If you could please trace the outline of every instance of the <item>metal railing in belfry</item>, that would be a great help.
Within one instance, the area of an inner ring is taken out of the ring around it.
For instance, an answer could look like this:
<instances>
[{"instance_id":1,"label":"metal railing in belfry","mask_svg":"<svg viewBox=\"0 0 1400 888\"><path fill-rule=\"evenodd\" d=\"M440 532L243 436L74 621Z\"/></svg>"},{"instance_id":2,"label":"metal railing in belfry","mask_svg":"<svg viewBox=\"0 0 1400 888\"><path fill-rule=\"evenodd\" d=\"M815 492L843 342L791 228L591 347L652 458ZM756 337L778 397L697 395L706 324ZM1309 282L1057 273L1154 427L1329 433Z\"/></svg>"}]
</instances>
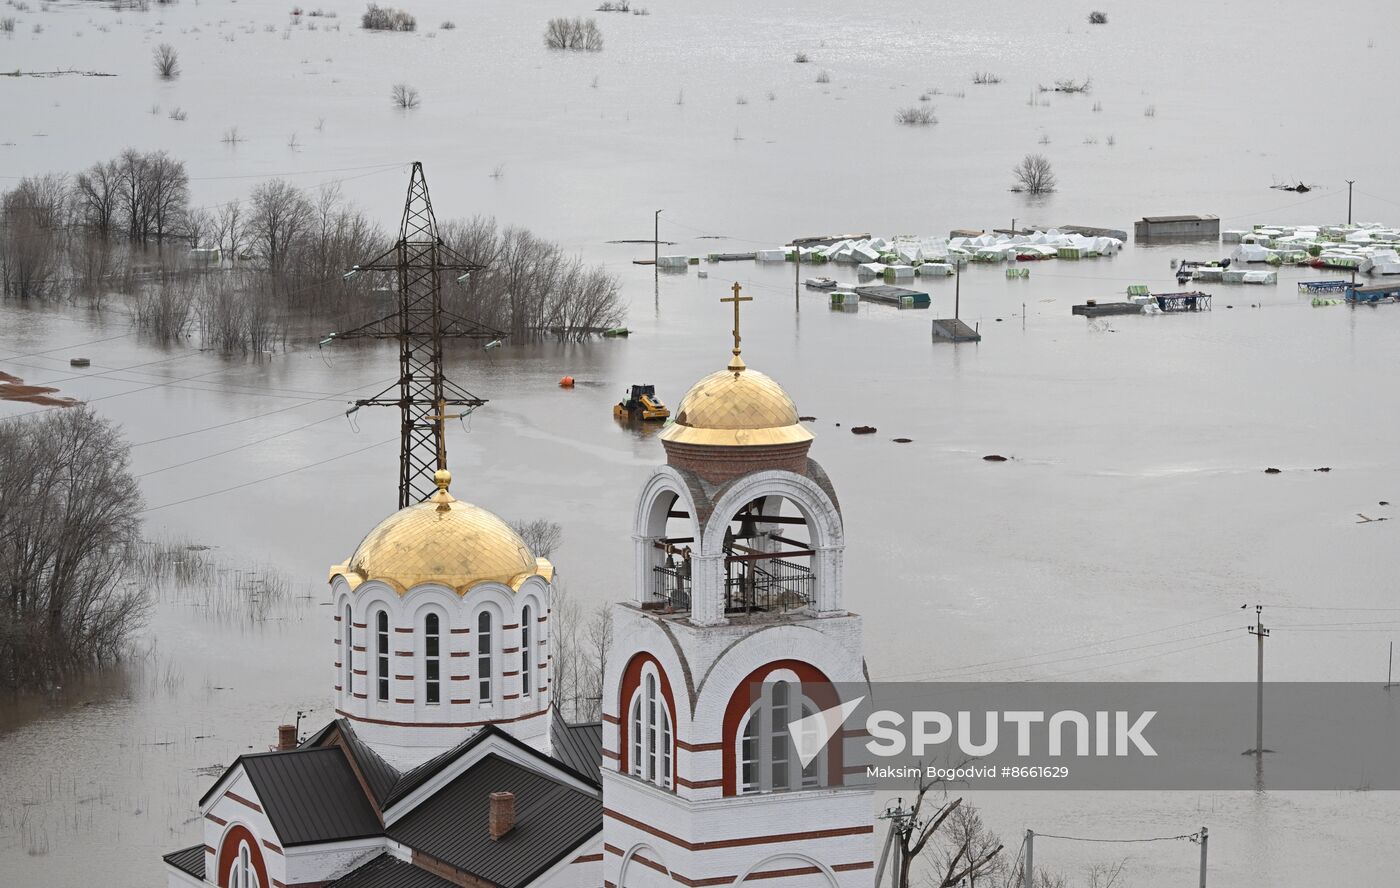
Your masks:
<instances>
[{"instance_id":1,"label":"metal railing in belfry","mask_svg":"<svg viewBox=\"0 0 1400 888\"><path fill-rule=\"evenodd\" d=\"M669 611L689 611L691 604L691 590L689 570L686 566L669 567L656 565L653 570L656 582L655 593Z\"/></svg>"},{"instance_id":2,"label":"metal railing in belfry","mask_svg":"<svg viewBox=\"0 0 1400 888\"><path fill-rule=\"evenodd\" d=\"M726 581L725 613L784 612L800 609L811 603L814 589L814 576L809 568L795 562L781 559L767 559L760 565L757 561L731 562L729 567L730 573Z\"/></svg>"},{"instance_id":3,"label":"metal railing in belfry","mask_svg":"<svg viewBox=\"0 0 1400 888\"><path fill-rule=\"evenodd\" d=\"M761 566L755 561L731 562L725 584L725 613L732 614L763 612L781 613L804 608L812 602L815 578L808 567L789 560L770 559ZM680 565L675 567L653 566L655 581L654 594L668 611L689 611L691 607L691 582L688 568Z\"/></svg>"}]
</instances>

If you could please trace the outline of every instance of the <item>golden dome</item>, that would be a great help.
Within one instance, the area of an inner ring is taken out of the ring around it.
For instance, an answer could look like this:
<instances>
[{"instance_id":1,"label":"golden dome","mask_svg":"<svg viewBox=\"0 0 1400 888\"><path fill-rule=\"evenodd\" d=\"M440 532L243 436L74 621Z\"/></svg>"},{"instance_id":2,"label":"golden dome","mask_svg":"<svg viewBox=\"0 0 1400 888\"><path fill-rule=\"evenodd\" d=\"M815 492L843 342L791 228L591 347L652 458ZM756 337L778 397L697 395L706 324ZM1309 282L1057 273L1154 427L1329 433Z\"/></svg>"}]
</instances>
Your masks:
<instances>
[{"instance_id":1,"label":"golden dome","mask_svg":"<svg viewBox=\"0 0 1400 888\"><path fill-rule=\"evenodd\" d=\"M551 581L554 568L545 558L535 558L519 535L498 516L475 505L457 500L447 491L452 476L445 470L439 470L434 477L439 490L426 501L401 509L384 520L367 535L345 563L331 567L330 577L344 576L353 590L367 580L383 580L401 594L422 583L440 583L463 594L481 582L497 582L516 589L530 576L539 575Z\"/></svg>"},{"instance_id":2,"label":"golden dome","mask_svg":"<svg viewBox=\"0 0 1400 888\"><path fill-rule=\"evenodd\" d=\"M794 444L812 440L812 434L801 426L796 406L780 385L767 375L747 368L738 355L737 351L728 368L708 375L695 384L680 402L674 421L661 433L662 440L669 443L724 446L744 446Z\"/></svg>"}]
</instances>

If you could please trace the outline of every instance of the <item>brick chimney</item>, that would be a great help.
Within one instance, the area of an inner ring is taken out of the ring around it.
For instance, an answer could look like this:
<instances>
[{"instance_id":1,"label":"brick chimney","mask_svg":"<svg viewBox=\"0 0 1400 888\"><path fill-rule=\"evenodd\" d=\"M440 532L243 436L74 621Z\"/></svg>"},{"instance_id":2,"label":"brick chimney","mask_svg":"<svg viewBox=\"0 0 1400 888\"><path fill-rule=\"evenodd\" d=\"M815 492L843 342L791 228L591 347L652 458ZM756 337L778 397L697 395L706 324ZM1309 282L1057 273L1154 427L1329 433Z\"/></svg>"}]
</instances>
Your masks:
<instances>
[{"instance_id":1,"label":"brick chimney","mask_svg":"<svg viewBox=\"0 0 1400 888\"><path fill-rule=\"evenodd\" d=\"M500 840L512 830L515 824L515 795L511 792L494 792L490 794L489 809L489 831L491 840Z\"/></svg>"},{"instance_id":2,"label":"brick chimney","mask_svg":"<svg viewBox=\"0 0 1400 888\"><path fill-rule=\"evenodd\" d=\"M275 750L286 750L295 749L298 745L297 741L296 728L294 725L283 724L278 726L278 740Z\"/></svg>"}]
</instances>

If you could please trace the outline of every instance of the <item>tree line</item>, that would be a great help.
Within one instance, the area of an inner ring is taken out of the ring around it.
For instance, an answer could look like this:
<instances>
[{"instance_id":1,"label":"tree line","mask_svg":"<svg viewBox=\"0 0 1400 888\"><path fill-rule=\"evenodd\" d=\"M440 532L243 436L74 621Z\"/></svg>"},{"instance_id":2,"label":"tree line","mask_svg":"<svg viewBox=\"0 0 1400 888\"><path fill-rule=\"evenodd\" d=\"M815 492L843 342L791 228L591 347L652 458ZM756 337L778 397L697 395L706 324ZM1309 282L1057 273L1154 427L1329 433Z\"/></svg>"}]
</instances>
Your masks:
<instances>
[{"instance_id":1,"label":"tree line","mask_svg":"<svg viewBox=\"0 0 1400 888\"><path fill-rule=\"evenodd\" d=\"M342 276L352 266L386 251L394 235L345 198L337 184L306 190L280 178L259 182L247 195L213 206L193 206L186 164L163 151L143 152L130 149L80 172L26 177L0 196L0 291L5 298L87 301L100 307L113 295L125 298L139 327L162 339L198 337L204 346L229 351L264 350L300 325L313 324L317 333L356 325L392 312L396 282L389 275ZM443 298L454 312L522 339L543 336L576 340L621 323L624 312L618 278L520 227L502 227L492 218L476 217L442 225L444 242L486 268L462 287L449 287Z\"/></svg>"}]
</instances>

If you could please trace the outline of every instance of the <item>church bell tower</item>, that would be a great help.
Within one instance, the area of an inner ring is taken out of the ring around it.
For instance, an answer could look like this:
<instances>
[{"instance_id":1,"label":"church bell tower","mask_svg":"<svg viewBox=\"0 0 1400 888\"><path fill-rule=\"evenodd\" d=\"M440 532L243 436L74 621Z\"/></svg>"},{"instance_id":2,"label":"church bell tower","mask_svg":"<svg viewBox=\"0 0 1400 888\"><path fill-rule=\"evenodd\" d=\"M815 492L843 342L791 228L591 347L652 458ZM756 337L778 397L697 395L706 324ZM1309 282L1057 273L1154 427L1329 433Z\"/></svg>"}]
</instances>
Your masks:
<instances>
[{"instance_id":1,"label":"church bell tower","mask_svg":"<svg viewBox=\"0 0 1400 888\"><path fill-rule=\"evenodd\" d=\"M603 705L604 885L613 888L644 888L682 884L761 884L778 888L866 888L872 877L874 847L870 790L846 787L840 735L807 762L795 754L788 724L838 704L836 685L865 682L860 617L843 609L843 523L833 484L809 452L814 436L802 426L793 400L774 379L747 367L741 355L740 312L745 298L734 285L734 344L728 366L698 381L680 402L674 421L661 435L667 462L654 470L639 492L634 519L635 578L630 599L613 606L614 646L608 658Z\"/></svg>"}]
</instances>

